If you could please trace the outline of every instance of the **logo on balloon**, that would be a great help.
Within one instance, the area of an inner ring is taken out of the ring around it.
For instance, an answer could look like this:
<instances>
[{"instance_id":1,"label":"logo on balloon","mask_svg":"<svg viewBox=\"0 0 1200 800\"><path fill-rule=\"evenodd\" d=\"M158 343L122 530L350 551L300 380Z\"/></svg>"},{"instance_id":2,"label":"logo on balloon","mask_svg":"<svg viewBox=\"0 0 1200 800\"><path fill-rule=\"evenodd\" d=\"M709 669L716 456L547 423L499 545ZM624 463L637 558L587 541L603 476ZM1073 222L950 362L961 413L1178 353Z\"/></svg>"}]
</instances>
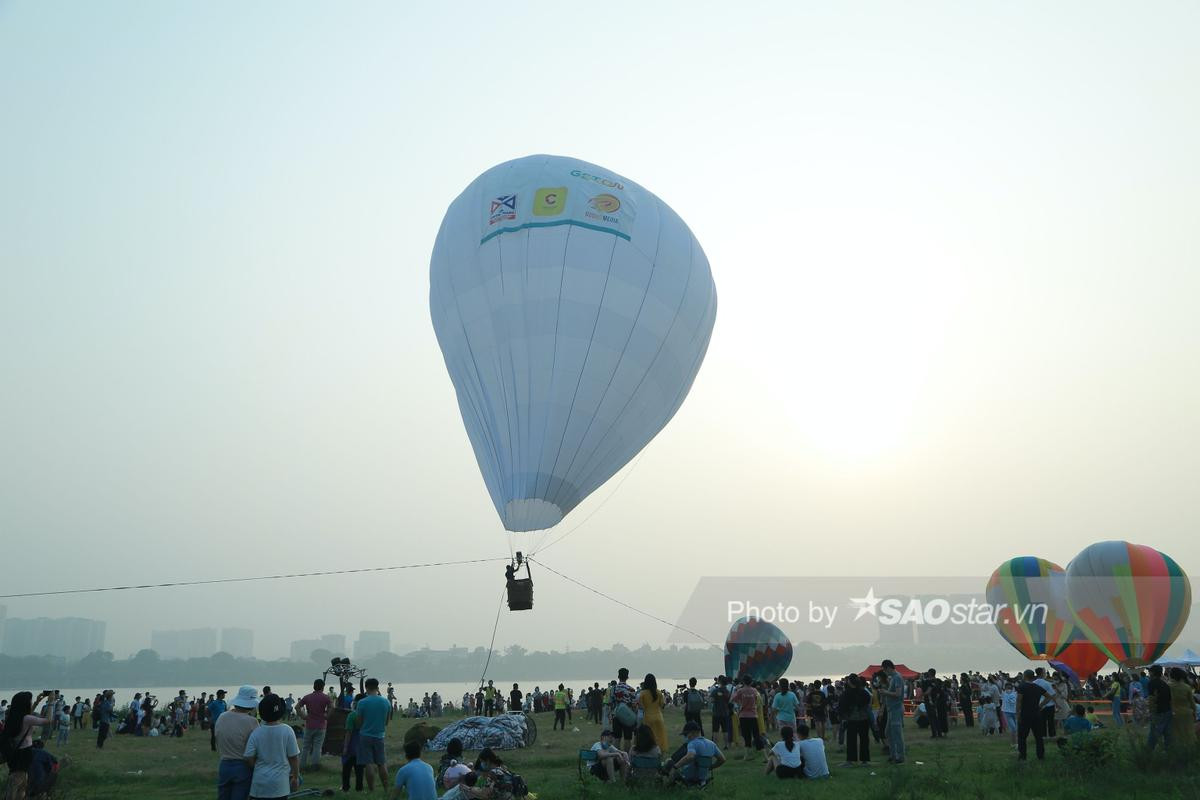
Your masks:
<instances>
[{"instance_id":1,"label":"logo on balloon","mask_svg":"<svg viewBox=\"0 0 1200 800\"><path fill-rule=\"evenodd\" d=\"M576 169L569 172L574 177L594 182L606 187L621 190L625 188L621 182L595 175Z\"/></svg>"},{"instance_id":2,"label":"logo on balloon","mask_svg":"<svg viewBox=\"0 0 1200 800\"><path fill-rule=\"evenodd\" d=\"M567 187L547 187L538 189L535 194L533 212L534 216L555 216L561 214L566 205Z\"/></svg>"},{"instance_id":3,"label":"logo on balloon","mask_svg":"<svg viewBox=\"0 0 1200 800\"><path fill-rule=\"evenodd\" d=\"M493 225L499 222L515 220L516 216L516 210L517 194L498 196L491 201L490 208L489 225Z\"/></svg>"},{"instance_id":4,"label":"logo on balloon","mask_svg":"<svg viewBox=\"0 0 1200 800\"><path fill-rule=\"evenodd\" d=\"M590 199L588 204L592 208L602 213L608 214L612 214L618 211L621 205L620 200L612 194L600 194Z\"/></svg>"}]
</instances>

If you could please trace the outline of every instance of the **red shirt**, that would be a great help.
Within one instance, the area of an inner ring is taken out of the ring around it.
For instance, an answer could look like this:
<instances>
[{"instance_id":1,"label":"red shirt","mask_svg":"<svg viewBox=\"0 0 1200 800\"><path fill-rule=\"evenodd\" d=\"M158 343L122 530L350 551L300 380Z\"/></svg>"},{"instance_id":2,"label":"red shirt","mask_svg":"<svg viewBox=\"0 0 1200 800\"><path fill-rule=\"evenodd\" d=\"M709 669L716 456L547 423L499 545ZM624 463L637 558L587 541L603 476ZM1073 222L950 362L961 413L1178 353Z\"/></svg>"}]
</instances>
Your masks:
<instances>
[{"instance_id":1,"label":"red shirt","mask_svg":"<svg viewBox=\"0 0 1200 800\"><path fill-rule=\"evenodd\" d=\"M328 696L322 691L314 691L298 700L297 707L302 707L307 711L305 726L306 730L326 729L327 725L327 711L332 704Z\"/></svg>"}]
</instances>

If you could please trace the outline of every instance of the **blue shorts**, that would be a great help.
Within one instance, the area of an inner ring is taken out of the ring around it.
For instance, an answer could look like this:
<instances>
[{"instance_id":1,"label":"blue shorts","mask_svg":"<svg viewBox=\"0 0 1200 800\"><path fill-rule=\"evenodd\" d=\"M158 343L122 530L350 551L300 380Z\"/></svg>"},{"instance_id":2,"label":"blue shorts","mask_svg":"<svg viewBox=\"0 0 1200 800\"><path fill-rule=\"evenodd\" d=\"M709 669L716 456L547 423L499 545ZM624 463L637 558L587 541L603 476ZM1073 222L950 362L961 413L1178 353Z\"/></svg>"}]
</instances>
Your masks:
<instances>
[{"instance_id":1,"label":"blue shorts","mask_svg":"<svg viewBox=\"0 0 1200 800\"><path fill-rule=\"evenodd\" d=\"M384 739L365 736L360 735L357 750L357 765L362 766L372 764L386 765L384 743Z\"/></svg>"}]
</instances>

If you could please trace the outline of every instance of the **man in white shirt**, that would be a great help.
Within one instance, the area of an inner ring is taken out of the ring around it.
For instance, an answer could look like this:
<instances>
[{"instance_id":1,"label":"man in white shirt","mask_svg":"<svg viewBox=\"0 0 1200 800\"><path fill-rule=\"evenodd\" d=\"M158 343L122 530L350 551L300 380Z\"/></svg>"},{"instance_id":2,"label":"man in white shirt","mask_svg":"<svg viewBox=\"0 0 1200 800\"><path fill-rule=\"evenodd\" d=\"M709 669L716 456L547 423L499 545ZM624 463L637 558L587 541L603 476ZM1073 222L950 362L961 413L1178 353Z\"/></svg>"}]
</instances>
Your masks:
<instances>
[{"instance_id":1,"label":"man in white shirt","mask_svg":"<svg viewBox=\"0 0 1200 800\"><path fill-rule=\"evenodd\" d=\"M1045 692L1040 705L1040 709L1047 736L1052 737L1056 736L1055 713L1055 705L1057 697L1057 691L1054 686L1046 677L1046 670L1039 666L1036 670L1036 677L1033 683L1041 687Z\"/></svg>"},{"instance_id":2,"label":"man in white shirt","mask_svg":"<svg viewBox=\"0 0 1200 800\"><path fill-rule=\"evenodd\" d=\"M824 739L818 738L810 738L808 725L799 724L796 730L801 758L803 763L804 777L810 779L821 779L831 777L825 753Z\"/></svg>"}]
</instances>

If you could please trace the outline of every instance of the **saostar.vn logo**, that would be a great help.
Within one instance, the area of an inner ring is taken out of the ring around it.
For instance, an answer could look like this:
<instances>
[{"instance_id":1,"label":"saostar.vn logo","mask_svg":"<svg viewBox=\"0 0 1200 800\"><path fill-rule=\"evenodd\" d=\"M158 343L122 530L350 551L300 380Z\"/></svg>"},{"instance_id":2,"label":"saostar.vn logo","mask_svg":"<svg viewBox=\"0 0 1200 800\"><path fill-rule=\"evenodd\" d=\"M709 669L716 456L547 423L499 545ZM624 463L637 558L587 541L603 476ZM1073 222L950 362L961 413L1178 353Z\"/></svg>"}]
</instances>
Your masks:
<instances>
[{"instance_id":1,"label":"saostar.vn logo","mask_svg":"<svg viewBox=\"0 0 1200 800\"><path fill-rule=\"evenodd\" d=\"M864 597L850 598L850 605L857 610L855 621L867 615L875 616L880 625L905 625L910 624L933 625L994 625L1000 620L1014 619L1020 624L1045 624L1048 612L1047 604L1039 603L1011 606L1007 603L993 604L972 598L969 602L952 602L944 598L899 598L895 597L881 598L874 594L873 587L869 587Z\"/></svg>"}]
</instances>

